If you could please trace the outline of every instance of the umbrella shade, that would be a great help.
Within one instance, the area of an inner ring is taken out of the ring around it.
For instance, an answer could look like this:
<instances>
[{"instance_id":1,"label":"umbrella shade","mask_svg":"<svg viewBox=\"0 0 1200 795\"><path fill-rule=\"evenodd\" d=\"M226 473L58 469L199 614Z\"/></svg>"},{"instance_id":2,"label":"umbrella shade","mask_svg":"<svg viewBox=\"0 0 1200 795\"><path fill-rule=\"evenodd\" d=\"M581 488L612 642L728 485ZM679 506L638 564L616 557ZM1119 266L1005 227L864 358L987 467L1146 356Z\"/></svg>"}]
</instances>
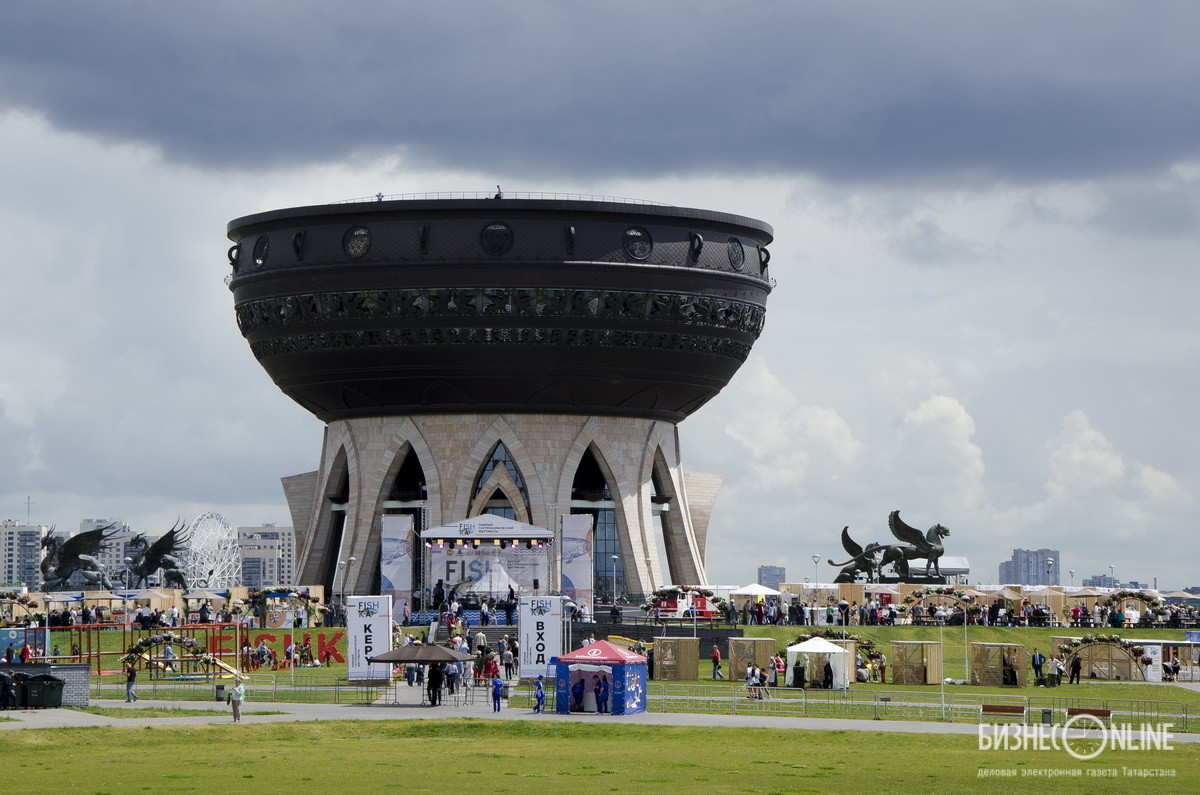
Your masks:
<instances>
[{"instance_id":1,"label":"umbrella shade","mask_svg":"<svg viewBox=\"0 0 1200 795\"><path fill-rule=\"evenodd\" d=\"M429 663L474 660L473 656L441 646L416 643L400 647L373 657L368 658L368 663Z\"/></svg>"}]
</instances>

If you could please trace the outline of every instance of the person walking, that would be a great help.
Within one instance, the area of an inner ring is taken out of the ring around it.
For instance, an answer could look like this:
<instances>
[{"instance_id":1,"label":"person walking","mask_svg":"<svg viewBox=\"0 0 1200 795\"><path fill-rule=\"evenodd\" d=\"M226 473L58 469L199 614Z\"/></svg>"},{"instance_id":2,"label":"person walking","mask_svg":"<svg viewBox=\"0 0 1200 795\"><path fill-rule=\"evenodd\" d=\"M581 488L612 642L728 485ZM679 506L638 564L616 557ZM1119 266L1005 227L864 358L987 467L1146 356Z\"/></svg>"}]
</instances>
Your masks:
<instances>
[{"instance_id":1,"label":"person walking","mask_svg":"<svg viewBox=\"0 0 1200 795\"><path fill-rule=\"evenodd\" d=\"M504 675L506 679L510 679L513 677L514 669L514 655L511 648L506 648L501 654L501 658L504 670Z\"/></svg>"},{"instance_id":2,"label":"person walking","mask_svg":"<svg viewBox=\"0 0 1200 795\"><path fill-rule=\"evenodd\" d=\"M501 700L503 692L504 683L497 673L492 682L492 690L493 712L501 712Z\"/></svg>"},{"instance_id":3,"label":"person walking","mask_svg":"<svg viewBox=\"0 0 1200 795\"><path fill-rule=\"evenodd\" d=\"M241 677L240 676L235 680L235 684L229 694L229 702L232 708L233 722L241 722L241 709L245 696L245 688Z\"/></svg>"},{"instance_id":4,"label":"person walking","mask_svg":"<svg viewBox=\"0 0 1200 795\"><path fill-rule=\"evenodd\" d=\"M535 705L533 710L535 714L544 712L545 694L543 680L543 675L539 675L535 681L534 688Z\"/></svg>"},{"instance_id":5,"label":"person walking","mask_svg":"<svg viewBox=\"0 0 1200 795\"><path fill-rule=\"evenodd\" d=\"M137 674L136 665L132 662L128 662L125 667L126 695L126 702L130 703L138 700L138 696L135 691L135 686Z\"/></svg>"},{"instance_id":6,"label":"person walking","mask_svg":"<svg viewBox=\"0 0 1200 795\"><path fill-rule=\"evenodd\" d=\"M0 671L0 709L7 710L17 708L17 702L12 680L5 671Z\"/></svg>"},{"instance_id":7,"label":"person walking","mask_svg":"<svg viewBox=\"0 0 1200 795\"><path fill-rule=\"evenodd\" d=\"M1072 657L1070 664L1070 671L1069 684L1080 684L1080 679L1082 664L1081 656L1077 654Z\"/></svg>"},{"instance_id":8,"label":"person walking","mask_svg":"<svg viewBox=\"0 0 1200 795\"><path fill-rule=\"evenodd\" d=\"M712 677L714 680L719 679L724 679L721 669L721 654L718 646L714 644L710 655L710 659L712 663Z\"/></svg>"}]
</instances>

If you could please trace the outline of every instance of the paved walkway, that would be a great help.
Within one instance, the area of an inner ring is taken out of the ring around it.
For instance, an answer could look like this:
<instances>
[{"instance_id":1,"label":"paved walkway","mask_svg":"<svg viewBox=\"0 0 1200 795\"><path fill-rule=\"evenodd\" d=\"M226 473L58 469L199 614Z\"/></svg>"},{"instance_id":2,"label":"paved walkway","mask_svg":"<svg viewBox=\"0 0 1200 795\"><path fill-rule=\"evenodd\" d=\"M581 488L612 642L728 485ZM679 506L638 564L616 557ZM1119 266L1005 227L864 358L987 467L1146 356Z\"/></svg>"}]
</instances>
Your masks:
<instances>
[{"instance_id":1,"label":"paved walkway","mask_svg":"<svg viewBox=\"0 0 1200 795\"><path fill-rule=\"evenodd\" d=\"M682 713L639 713L630 716L534 714L528 709L505 708L499 713L492 712L490 703L459 706L428 707L417 704L390 704L352 705L251 702L243 706L243 724L343 720L396 720L458 718L547 721L591 721L633 724L708 727L716 726L907 733L975 735L978 730L975 723L834 719ZM190 716L183 714L166 717L126 719L101 716L65 708L0 712L0 717L11 717L14 721L0 721L0 730L94 726L137 726L192 725L231 723L230 716ZM227 709L223 704L209 702L143 700L133 705L120 700L92 699L91 705L112 708L151 707L186 710ZM1177 743L1200 744L1200 734L1174 734L1172 740ZM257 711L280 712L274 715L253 715Z\"/></svg>"}]
</instances>

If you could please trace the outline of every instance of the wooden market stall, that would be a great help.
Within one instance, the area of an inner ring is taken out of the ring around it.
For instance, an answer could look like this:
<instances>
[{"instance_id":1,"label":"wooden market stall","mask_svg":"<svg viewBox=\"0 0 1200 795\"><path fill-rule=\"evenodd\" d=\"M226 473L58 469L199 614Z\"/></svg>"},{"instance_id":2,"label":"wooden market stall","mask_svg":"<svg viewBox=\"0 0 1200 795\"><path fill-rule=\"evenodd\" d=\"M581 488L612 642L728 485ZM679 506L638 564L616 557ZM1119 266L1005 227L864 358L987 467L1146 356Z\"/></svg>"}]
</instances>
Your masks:
<instances>
[{"instance_id":1,"label":"wooden market stall","mask_svg":"<svg viewBox=\"0 0 1200 795\"><path fill-rule=\"evenodd\" d=\"M996 687L1023 687L1027 685L1026 648L1021 644L971 642L970 647L970 681L972 685Z\"/></svg>"},{"instance_id":2,"label":"wooden market stall","mask_svg":"<svg viewBox=\"0 0 1200 795\"><path fill-rule=\"evenodd\" d=\"M893 685L931 685L940 683L942 676L942 664L943 656L942 643L935 641L896 641L891 644L892 658L891 669Z\"/></svg>"}]
</instances>

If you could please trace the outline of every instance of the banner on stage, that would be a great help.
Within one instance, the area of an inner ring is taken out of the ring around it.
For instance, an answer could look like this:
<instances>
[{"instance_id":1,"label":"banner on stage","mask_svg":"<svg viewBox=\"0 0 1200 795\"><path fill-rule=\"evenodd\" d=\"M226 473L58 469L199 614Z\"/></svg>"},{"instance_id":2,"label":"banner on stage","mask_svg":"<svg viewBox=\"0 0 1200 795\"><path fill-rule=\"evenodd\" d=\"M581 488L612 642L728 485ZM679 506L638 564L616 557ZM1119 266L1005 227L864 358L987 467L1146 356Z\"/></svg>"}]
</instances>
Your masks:
<instances>
[{"instance_id":1,"label":"banner on stage","mask_svg":"<svg viewBox=\"0 0 1200 795\"><path fill-rule=\"evenodd\" d=\"M524 678L534 678L538 675L553 675L550 665L550 659L563 653L562 637L564 597L522 597L519 601L519 677Z\"/></svg>"},{"instance_id":2,"label":"banner on stage","mask_svg":"<svg viewBox=\"0 0 1200 795\"><path fill-rule=\"evenodd\" d=\"M589 615L592 603L594 586L593 581L594 572L593 533L592 516L587 514L563 514L561 518L562 526L562 548L561 553L562 577L562 592L582 608L588 608Z\"/></svg>"},{"instance_id":3,"label":"banner on stage","mask_svg":"<svg viewBox=\"0 0 1200 795\"><path fill-rule=\"evenodd\" d=\"M381 554L380 559L381 593L391 597L398 615L403 612L403 605L408 603L411 610L415 545L417 541L413 525L413 517L408 515L386 515L381 518Z\"/></svg>"},{"instance_id":4,"label":"banner on stage","mask_svg":"<svg viewBox=\"0 0 1200 795\"><path fill-rule=\"evenodd\" d=\"M431 578L434 582L441 580L447 589L454 587L458 596L476 595L480 597L505 598L510 587L516 594L546 594L549 589L550 546L539 548L535 545L527 550L523 544L499 546L487 540L476 547L471 544L457 544L453 547L436 545L426 550L430 563Z\"/></svg>"},{"instance_id":5,"label":"banner on stage","mask_svg":"<svg viewBox=\"0 0 1200 795\"><path fill-rule=\"evenodd\" d=\"M389 681L391 677L391 665L387 663L368 663L366 659L391 650L391 617L392 601L389 595L349 597L347 607L347 652L348 679L353 682L376 681Z\"/></svg>"}]
</instances>

